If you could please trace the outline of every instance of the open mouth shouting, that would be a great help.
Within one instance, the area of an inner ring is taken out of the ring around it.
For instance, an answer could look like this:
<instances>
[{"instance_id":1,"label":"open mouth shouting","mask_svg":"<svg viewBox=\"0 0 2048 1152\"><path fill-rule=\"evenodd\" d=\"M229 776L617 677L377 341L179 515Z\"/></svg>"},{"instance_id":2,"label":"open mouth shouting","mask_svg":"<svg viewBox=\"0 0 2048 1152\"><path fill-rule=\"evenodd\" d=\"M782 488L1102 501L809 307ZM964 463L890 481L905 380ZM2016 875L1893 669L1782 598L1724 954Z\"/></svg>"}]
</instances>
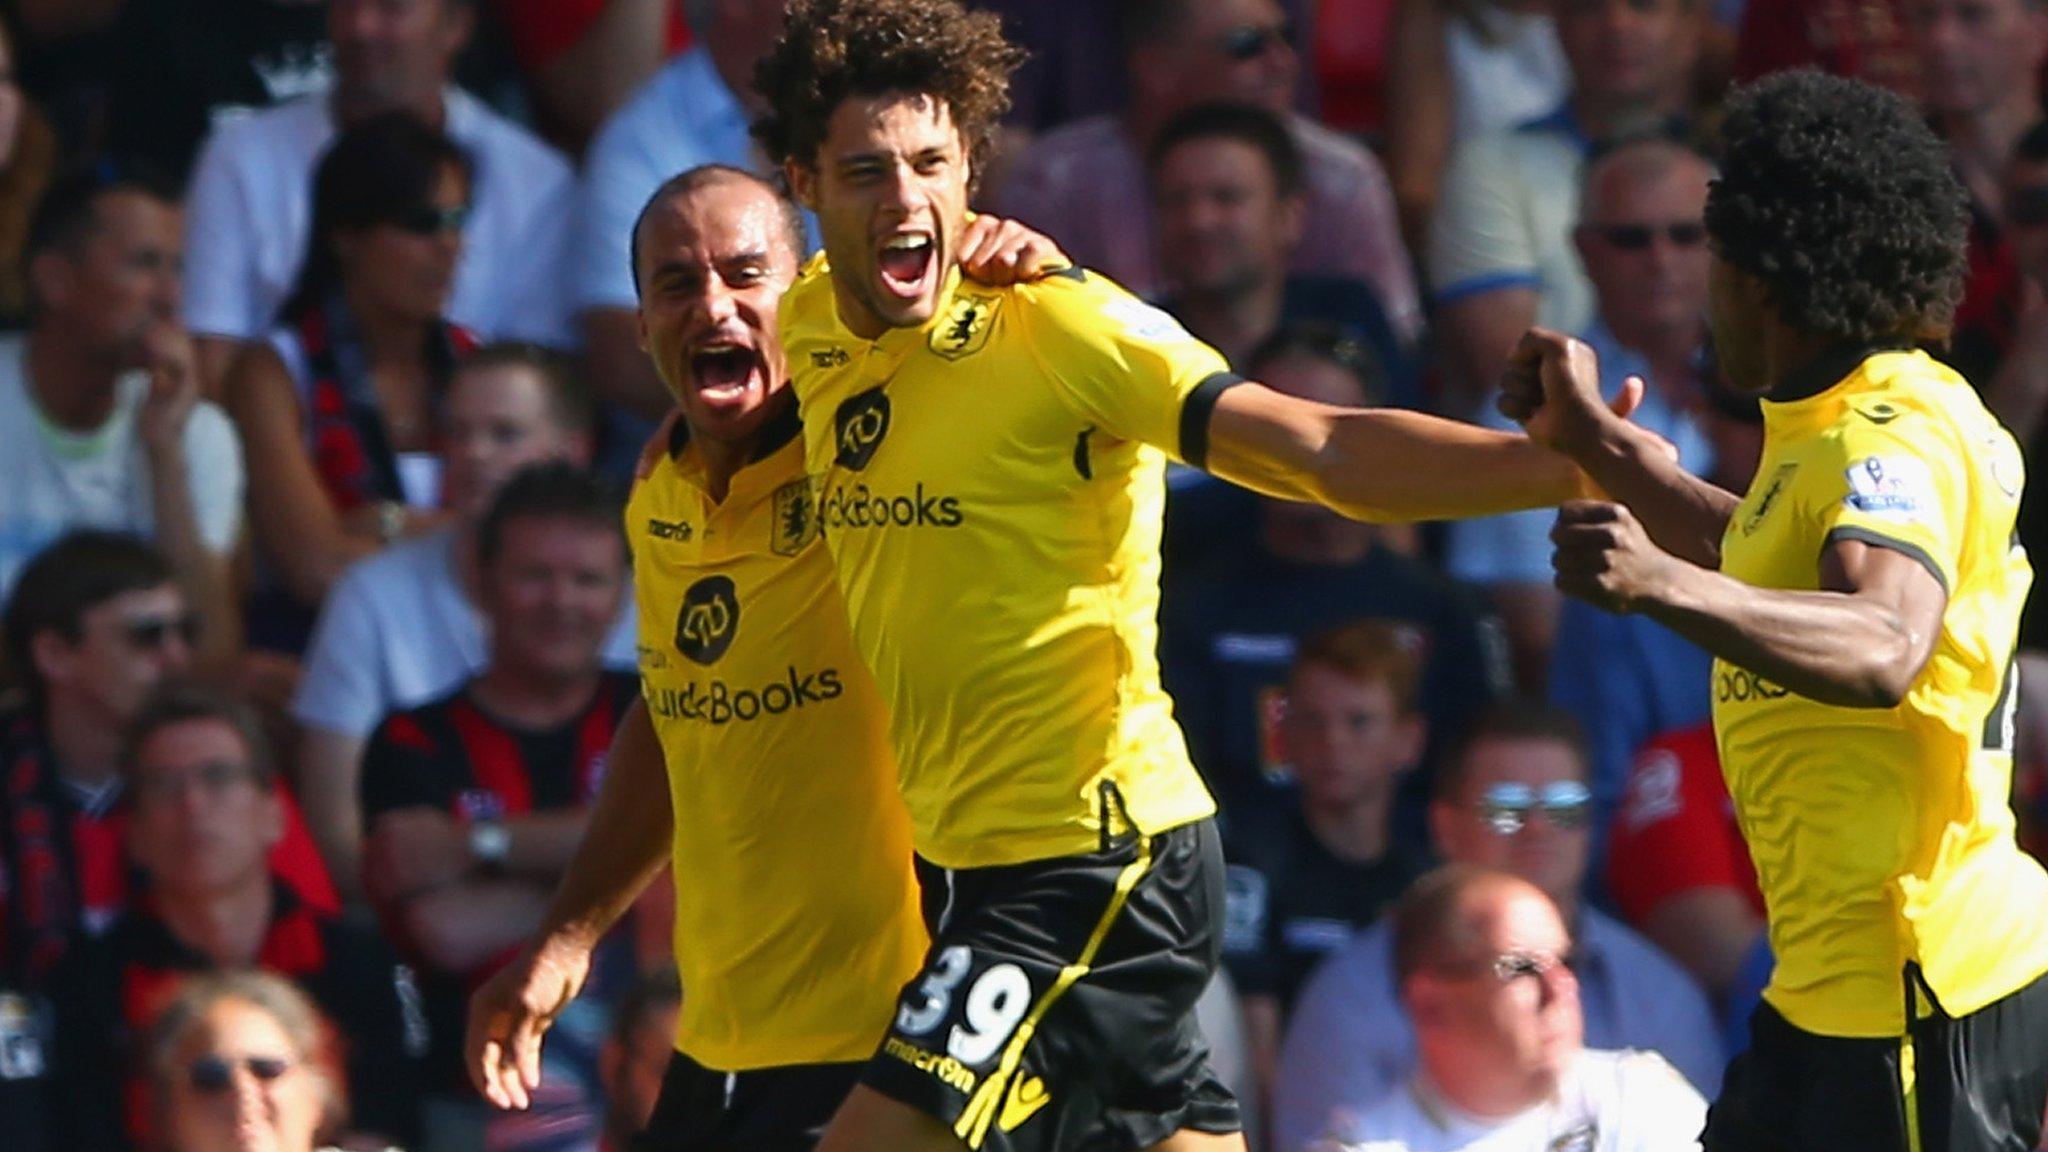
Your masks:
<instances>
[{"instance_id":1,"label":"open mouth shouting","mask_svg":"<svg viewBox=\"0 0 2048 1152\"><path fill-rule=\"evenodd\" d=\"M884 290L891 298L904 303L914 303L931 296L936 278L936 251L932 233L924 231L903 231L886 236L881 242L876 261L878 277Z\"/></svg>"},{"instance_id":2,"label":"open mouth shouting","mask_svg":"<svg viewBox=\"0 0 2048 1152\"><path fill-rule=\"evenodd\" d=\"M697 399L716 410L730 414L741 413L759 404L768 394L768 367L759 347L751 342L724 335L715 335L691 347L687 357L693 389Z\"/></svg>"}]
</instances>

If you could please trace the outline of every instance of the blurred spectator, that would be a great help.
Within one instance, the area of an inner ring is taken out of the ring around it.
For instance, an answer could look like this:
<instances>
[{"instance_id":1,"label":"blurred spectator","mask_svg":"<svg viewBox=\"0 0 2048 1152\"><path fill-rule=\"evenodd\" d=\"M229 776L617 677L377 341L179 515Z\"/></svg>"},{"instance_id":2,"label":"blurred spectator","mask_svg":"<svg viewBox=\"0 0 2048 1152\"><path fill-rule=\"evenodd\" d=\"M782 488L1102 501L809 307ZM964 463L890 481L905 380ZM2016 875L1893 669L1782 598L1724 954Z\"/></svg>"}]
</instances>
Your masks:
<instances>
[{"instance_id":1,"label":"blurred spectator","mask_svg":"<svg viewBox=\"0 0 2048 1152\"><path fill-rule=\"evenodd\" d=\"M1197 765L1228 806L1285 784L1286 770L1261 749L1261 716L1286 676L1299 636L1365 615L1411 628L1423 662L1419 704L1432 732L1455 732L1504 685L1504 666L1490 625L1473 595L1388 545L1382 529L1298 502L1247 496L1249 528L1235 528L1235 517L1225 518L1227 550L1204 566L1167 566L1162 591L1161 668ZM1355 406L1379 401L1376 365L1357 344L1312 331L1288 329L1250 362L1251 373L1276 390L1324 403ZM1417 773L1403 787L1397 835L1417 843L1427 780ZM1240 491L1218 483L1174 492L1168 506L1224 496Z\"/></svg>"},{"instance_id":2,"label":"blurred spectator","mask_svg":"<svg viewBox=\"0 0 2048 1152\"><path fill-rule=\"evenodd\" d=\"M1430 819L1436 849L1447 862L1503 870L1541 888L1572 930L1572 959L1588 1043L1599 1048L1636 1048L1659 1052L1709 1096L1718 1090L1724 1059L1709 1004L1689 975L1635 932L1581 902L1591 810L1584 737L1570 716L1524 700L1498 705L1464 731L1465 745L1439 765ZM1356 1112L1405 1081L1415 1068L1415 1037L1398 1003L1391 928L1385 920L1357 936L1318 970L1299 997L1283 1044L1276 1088L1275 1127L1278 1148L1299 1148L1326 1128L1340 1112Z\"/></svg>"},{"instance_id":3,"label":"blurred spectator","mask_svg":"<svg viewBox=\"0 0 2048 1152\"><path fill-rule=\"evenodd\" d=\"M686 47L690 39L684 8L705 9L708 0L490 0L490 11L509 37L509 47L525 79L535 123L544 136L571 155L579 155L605 120L675 53Z\"/></svg>"},{"instance_id":4,"label":"blurred spectator","mask_svg":"<svg viewBox=\"0 0 2048 1152\"><path fill-rule=\"evenodd\" d=\"M0 337L0 459L6 459L12 479L0 487L0 593L29 557L66 530L88 527L126 530L153 537L169 559L204 631L196 638L208 667L225 666L239 646L239 623L229 587L228 561L240 535L243 482L240 448L226 416L199 397L191 344L176 322L181 221L175 202L163 188L137 176L94 172L58 182L46 194L31 225L26 254L35 306L34 324L25 337Z\"/></svg>"},{"instance_id":5,"label":"blurred spectator","mask_svg":"<svg viewBox=\"0 0 2048 1152\"><path fill-rule=\"evenodd\" d=\"M280 312L278 325L239 358L225 383L226 399L242 435L251 470L250 509L255 542L289 601L266 614L299 624L266 623L273 635L257 637L265 646L297 651L313 611L345 566L399 537L425 530L437 523L438 486L432 447L440 430L438 408L455 362L475 346L472 335L442 319L472 200L472 170L454 141L405 112L392 112L360 120L341 133L319 164L314 184L311 245L297 284Z\"/></svg>"},{"instance_id":6,"label":"blurred spectator","mask_svg":"<svg viewBox=\"0 0 2048 1152\"><path fill-rule=\"evenodd\" d=\"M153 1125L165 1152L242 1152L253 1147L271 1152L311 1152L317 1142L341 1135L348 1107L335 1051L343 1042L306 996L284 979L258 970L211 975L189 981L165 1008L146 1045Z\"/></svg>"},{"instance_id":7,"label":"blurred spectator","mask_svg":"<svg viewBox=\"0 0 2048 1152\"><path fill-rule=\"evenodd\" d=\"M1970 195L1969 270L1946 359L1981 390L1993 381L1999 362L2012 345L2021 299L2017 266L2002 221L2004 179L2018 141L2043 115L2040 87L2043 63L2048 61L2048 13L2037 0L1924 0L1908 9L1908 27L1920 61L1923 104L1950 150L1956 172Z\"/></svg>"},{"instance_id":8,"label":"blurred spectator","mask_svg":"<svg viewBox=\"0 0 2048 1152\"><path fill-rule=\"evenodd\" d=\"M1746 82L1777 71L1806 66L1878 84L1914 98L1919 93L1919 69L1908 27L1908 9L1921 0L1749 0L1740 22L1734 56L1734 81Z\"/></svg>"},{"instance_id":9,"label":"blurred spectator","mask_svg":"<svg viewBox=\"0 0 2048 1152\"><path fill-rule=\"evenodd\" d=\"M441 1090L468 1084L461 1060L467 992L531 936L579 839L618 720L639 689L636 676L604 670L603 645L625 595L628 565L619 506L598 480L566 462L534 465L506 484L478 529L478 595L492 639L490 664L446 698L385 718L363 753L364 881L381 917L422 967L422 986L434 1041L429 1080Z\"/></svg>"},{"instance_id":10,"label":"blurred spectator","mask_svg":"<svg viewBox=\"0 0 2048 1152\"><path fill-rule=\"evenodd\" d=\"M122 766L127 792L126 848L150 878L148 898L128 910L105 937L83 949L59 979L59 1115L71 1149L118 1148L124 1119L131 1140L146 1142L152 1119L137 1097L116 1108L114 1088L140 1069L128 1043L146 1033L187 974L257 967L291 979L347 1029L346 1064L358 1131L387 1139L409 1140L416 1133L422 1025L407 977L383 941L365 929L309 907L274 879L264 860L286 831L275 767L253 714L239 702L194 685L167 681L142 705L123 738Z\"/></svg>"},{"instance_id":11,"label":"blurred spectator","mask_svg":"<svg viewBox=\"0 0 2048 1152\"><path fill-rule=\"evenodd\" d=\"M1452 410L1473 408L1479 398L1489 398L1511 348L1532 323L1567 332L1584 331L1594 318L1592 291L1570 242L1580 206L1582 164L1599 143L1670 129L1685 106L1678 95L1697 58L1701 0L1560 0L1555 17L1558 36L1572 73L1570 97L1553 112L1509 130L1474 137L1456 147L1441 181L1426 264L1437 309L1435 317L1453 376Z\"/></svg>"},{"instance_id":12,"label":"blurred spectator","mask_svg":"<svg viewBox=\"0 0 2048 1152\"><path fill-rule=\"evenodd\" d=\"M1631 419L1673 443L1685 468L1706 475L1713 466L1712 446L1694 420L1706 350L1709 255L1703 211L1713 168L1703 157L1678 144L1652 136L1617 146L1587 163L1573 243L1594 295L1597 313L1579 336L1598 356L1606 395L1618 396L1627 377L1641 378L1646 393ZM1520 682L1531 690L1540 687L1548 668L1561 600L1552 583L1550 531L1556 515L1548 509L1458 522L1450 527L1445 564L1451 575L1485 588L1506 623ZM1481 407L1481 423L1506 430L1515 426L1490 403Z\"/></svg>"},{"instance_id":13,"label":"blurred spectator","mask_svg":"<svg viewBox=\"0 0 2048 1152\"><path fill-rule=\"evenodd\" d=\"M1986 402L2026 448L2028 468L2037 476L2044 471L2044 413L2048 413L2048 122L2033 126L2019 139L2006 171L2002 193L2003 221L2019 274L2019 298L2013 343L1986 391ZM2020 811L2027 841L2048 834L2048 776L2048 690L2048 589L2038 580L2031 592L2020 623L2020 729L2024 754L2019 762ZM2023 494L2017 528L2021 544L2034 556L2048 555L2048 484L2030 483Z\"/></svg>"},{"instance_id":14,"label":"blurred spectator","mask_svg":"<svg viewBox=\"0 0 2048 1152\"><path fill-rule=\"evenodd\" d=\"M1373 920L1425 869L1422 853L1400 847L1392 837L1393 802L1400 777L1419 763L1427 732L1415 704L1420 659L1413 631L1377 621L1357 621L1304 637L1288 676L1273 732L1275 751L1300 787L1297 800L1244 807L1232 814L1226 839L1228 896L1224 957L1241 993L1263 1100L1269 1096L1284 1014L1313 967Z\"/></svg>"},{"instance_id":15,"label":"blurred spectator","mask_svg":"<svg viewBox=\"0 0 2048 1152\"><path fill-rule=\"evenodd\" d=\"M671 967L647 975L626 992L614 1010L611 1030L601 1054L601 1072L605 1102L602 1152L631 1152L636 1138L646 1126L661 1090L665 1074L676 1051L677 1020L681 997L676 971Z\"/></svg>"},{"instance_id":16,"label":"blurred spectator","mask_svg":"<svg viewBox=\"0 0 2048 1152\"><path fill-rule=\"evenodd\" d=\"M665 67L607 123L590 148L582 190L582 212L575 272L575 305L581 312L593 382L600 397L651 421L666 416L673 400L640 347L633 268L628 249L635 220L655 189L673 175L704 163L722 163L768 175L748 129L761 104L752 87L753 67L781 32L781 0L700 0L693 7L705 20L692 26L700 43Z\"/></svg>"},{"instance_id":17,"label":"blurred spectator","mask_svg":"<svg viewBox=\"0 0 2048 1152\"><path fill-rule=\"evenodd\" d=\"M1656 1053L1585 1049L1572 942L1556 907L1533 885L1500 873L1452 865L1420 881L1393 914L1392 947L1402 1006L1417 1032L1418 1067L1404 1092L1393 1092L1337 1128L1344 1138L1360 1141L1354 1152L1479 1152L1483 1149L1696 1149L1707 1106L1699 1093Z\"/></svg>"},{"instance_id":18,"label":"blurred spectator","mask_svg":"<svg viewBox=\"0 0 2048 1152\"><path fill-rule=\"evenodd\" d=\"M1709 722L1711 658L1706 651L1644 614L1615 615L1578 600L1567 600L1561 609L1548 682L1551 701L1577 717L1587 733L1591 747L1595 821L1592 877L1605 877L1605 831L1612 826L1637 754L1655 736ZM1699 426L1711 444L1714 468L1706 477L1725 491L1748 492L1761 454L1763 417L1757 398L1731 392L1711 371L1702 377L1704 404L1696 410Z\"/></svg>"},{"instance_id":19,"label":"blurred spectator","mask_svg":"<svg viewBox=\"0 0 2048 1152\"><path fill-rule=\"evenodd\" d=\"M1096 268L1140 295L1155 295L1163 286L1150 241L1154 236L1143 161L1167 121L1195 104L1216 100L1250 101L1286 117L1304 157L1306 200L1303 241L1294 250L1291 266L1297 272L1345 276L1371 284L1401 338L1412 341L1420 329L1419 302L1384 172L1364 148L1289 110L1300 70L1287 21L1276 0L1132 0L1122 6L1131 98L1123 116L1096 116L1049 132L1014 161L995 201L998 211L1051 234L1079 264Z\"/></svg>"},{"instance_id":20,"label":"blurred spectator","mask_svg":"<svg viewBox=\"0 0 2048 1152\"><path fill-rule=\"evenodd\" d=\"M16 63L11 34L0 24L0 329L24 328L29 318L29 294L26 246L31 218L51 181L57 161L57 140L46 118L27 98L16 80Z\"/></svg>"},{"instance_id":21,"label":"blurred spectator","mask_svg":"<svg viewBox=\"0 0 2048 1152\"><path fill-rule=\"evenodd\" d=\"M360 869L359 765L363 745L382 717L446 695L484 668L488 655L486 626L475 597L477 526L504 482L530 463L558 459L589 463L593 410L562 358L531 346L494 344L479 351L458 368L445 398L441 446L443 502L453 522L434 533L403 542L347 569L333 587L309 646L292 713L302 726L297 773L322 850L353 892ZM619 611L605 650L608 666L627 670L635 667L634 621L630 604Z\"/></svg>"},{"instance_id":22,"label":"blurred spectator","mask_svg":"<svg viewBox=\"0 0 2048 1152\"><path fill-rule=\"evenodd\" d=\"M1770 958L1763 901L1721 769L1711 722L1658 736L1637 759L1612 830L1607 865L1608 888L1624 917L1692 973L1722 1008L1723 1034L1746 1044L1745 1024L1769 976Z\"/></svg>"},{"instance_id":23,"label":"blurred spectator","mask_svg":"<svg viewBox=\"0 0 2048 1152\"><path fill-rule=\"evenodd\" d=\"M1391 400L1404 406L1418 406L1419 398L1407 358L1372 287L1362 281L1332 276L1288 275L1288 261L1302 238L1305 212L1303 158L1283 120L1254 104L1200 104L1178 115L1161 130L1148 162L1159 266L1169 290L1160 303L1195 334L1238 365L1286 322L1315 321L1333 325L1366 344L1385 367Z\"/></svg>"},{"instance_id":24,"label":"blurred spectator","mask_svg":"<svg viewBox=\"0 0 2048 1152\"><path fill-rule=\"evenodd\" d=\"M105 147L114 154L144 160L183 186L204 137L220 124L260 109L324 92L333 81L334 67L324 5L303 0L125 0L112 32L107 71L109 85Z\"/></svg>"},{"instance_id":25,"label":"blurred spectator","mask_svg":"<svg viewBox=\"0 0 2048 1152\"><path fill-rule=\"evenodd\" d=\"M1557 109L1567 98L1568 71L1552 17L1553 0L1395 0L1387 71L1385 153L1405 236L1414 251L1426 251L1428 232L1444 168L1453 146L1474 137L1510 129Z\"/></svg>"},{"instance_id":26,"label":"blurred spectator","mask_svg":"<svg viewBox=\"0 0 2048 1152\"><path fill-rule=\"evenodd\" d=\"M328 0L328 25L337 73L331 91L220 124L203 147L191 184L184 320L199 339L202 379L210 391L218 388L235 353L276 321L309 253L313 168L340 128L384 111L405 110L443 129L467 154L475 179L447 316L487 339L513 337L565 345L573 340L564 288L574 206L573 176L563 157L448 82L452 60L470 34L476 0Z\"/></svg>"}]
</instances>

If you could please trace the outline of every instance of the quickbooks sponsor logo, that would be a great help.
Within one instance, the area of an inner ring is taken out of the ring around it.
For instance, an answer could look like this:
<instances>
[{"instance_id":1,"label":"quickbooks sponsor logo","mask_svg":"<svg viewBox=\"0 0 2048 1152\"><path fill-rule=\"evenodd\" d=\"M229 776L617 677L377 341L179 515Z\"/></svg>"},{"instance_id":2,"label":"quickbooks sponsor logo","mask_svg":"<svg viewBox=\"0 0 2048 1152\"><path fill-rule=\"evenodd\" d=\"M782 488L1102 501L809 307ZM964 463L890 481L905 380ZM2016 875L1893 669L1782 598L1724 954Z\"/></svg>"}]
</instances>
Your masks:
<instances>
[{"instance_id":1,"label":"quickbooks sponsor logo","mask_svg":"<svg viewBox=\"0 0 2048 1152\"><path fill-rule=\"evenodd\" d=\"M1717 703L1741 703L1759 700L1777 700L1789 695L1788 690L1746 669L1724 668L1717 671L1715 677L1715 698Z\"/></svg>"},{"instance_id":2,"label":"quickbooks sponsor logo","mask_svg":"<svg viewBox=\"0 0 2048 1152\"><path fill-rule=\"evenodd\" d=\"M758 687L735 687L722 680L692 681L680 688L649 687L647 694L648 707L661 718L722 725L733 722L745 723L776 716L838 698L845 692L839 670L831 668L804 674L792 665L783 680Z\"/></svg>"},{"instance_id":3,"label":"quickbooks sponsor logo","mask_svg":"<svg viewBox=\"0 0 2048 1152\"><path fill-rule=\"evenodd\" d=\"M829 491L821 503L820 511L823 524L827 529L897 527L927 527L950 528L961 526L964 518L958 497L930 494L920 482L909 495L896 495L874 492L865 484Z\"/></svg>"}]
</instances>

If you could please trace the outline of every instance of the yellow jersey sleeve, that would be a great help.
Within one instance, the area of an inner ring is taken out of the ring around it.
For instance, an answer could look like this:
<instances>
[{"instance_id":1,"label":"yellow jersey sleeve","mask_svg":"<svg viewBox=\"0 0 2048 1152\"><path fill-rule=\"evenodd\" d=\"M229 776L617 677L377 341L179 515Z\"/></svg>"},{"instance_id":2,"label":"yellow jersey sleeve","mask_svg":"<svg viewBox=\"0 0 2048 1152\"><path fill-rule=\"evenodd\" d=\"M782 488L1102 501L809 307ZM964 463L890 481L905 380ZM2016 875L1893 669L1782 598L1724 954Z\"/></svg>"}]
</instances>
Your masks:
<instances>
[{"instance_id":1,"label":"yellow jersey sleeve","mask_svg":"<svg viewBox=\"0 0 2048 1152\"><path fill-rule=\"evenodd\" d=\"M1904 413L1885 425L1854 417L1832 430L1814 473L1813 512L1820 528L1824 548L1845 539L1897 550L1924 565L1952 595L1958 585L1958 571L1970 510L1968 505L1969 479L1962 471L1969 457L1944 424L1916 413Z\"/></svg>"},{"instance_id":2,"label":"yellow jersey sleeve","mask_svg":"<svg viewBox=\"0 0 2048 1152\"><path fill-rule=\"evenodd\" d=\"M1217 395L1240 381L1219 352L1194 337L1171 315L1141 301L1103 276L1074 268L1013 289L1024 298L1025 339L1039 357L1055 392L1078 416L1112 436L1155 446L1180 462L1200 467L1205 459L1208 420Z\"/></svg>"}]
</instances>

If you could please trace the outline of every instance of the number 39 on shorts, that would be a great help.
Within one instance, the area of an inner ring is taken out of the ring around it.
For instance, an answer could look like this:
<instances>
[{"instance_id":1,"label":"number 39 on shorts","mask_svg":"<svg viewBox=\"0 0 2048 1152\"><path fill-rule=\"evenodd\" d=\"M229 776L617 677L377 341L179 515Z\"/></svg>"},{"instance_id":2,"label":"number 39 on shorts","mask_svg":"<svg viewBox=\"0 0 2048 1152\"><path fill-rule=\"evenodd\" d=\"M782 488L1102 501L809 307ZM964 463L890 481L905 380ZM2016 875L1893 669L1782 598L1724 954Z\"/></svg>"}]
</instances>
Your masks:
<instances>
[{"instance_id":1,"label":"number 39 on shorts","mask_svg":"<svg viewBox=\"0 0 2048 1152\"><path fill-rule=\"evenodd\" d=\"M904 995L895 1019L895 1030L909 1038L930 1036L947 1025L943 1039L946 1053L966 1066L981 1066L1000 1051L1028 1011L1033 996L1027 975L1017 964L1003 962L990 965L970 981L972 954L967 946L953 945L942 950L914 988Z\"/></svg>"}]
</instances>

